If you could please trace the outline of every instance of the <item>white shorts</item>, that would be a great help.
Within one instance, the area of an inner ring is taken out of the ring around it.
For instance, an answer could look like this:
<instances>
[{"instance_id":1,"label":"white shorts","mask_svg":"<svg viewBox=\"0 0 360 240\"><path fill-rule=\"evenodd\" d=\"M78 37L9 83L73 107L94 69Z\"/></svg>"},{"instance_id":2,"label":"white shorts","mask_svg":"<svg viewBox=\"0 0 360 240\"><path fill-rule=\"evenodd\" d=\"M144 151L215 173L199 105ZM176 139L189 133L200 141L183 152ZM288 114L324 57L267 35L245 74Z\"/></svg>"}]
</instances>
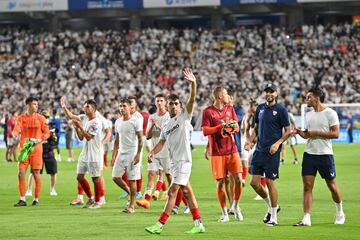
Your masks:
<instances>
[{"instance_id":1,"label":"white shorts","mask_svg":"<svg viewBox=\"0 0 360 240\"><path fill-rule=\"evenodd\" d=\"M170 171L172 178L172 183L183 186L186 186L188 183L190 178L191 172L192 163L191 162L187 162L181 161L180 162L172 163L170 165Z\"/></svg>"},{"instance_id":2,"label":"white shorts","mask_svg":"<svg viewBox=\"0 0 360 240\"><path fill-rule=\"evenodd\" d=\"M19 143L19 138L17 137L10 137L12 138L8 137L7 140L7 145L10 146L18 145Z\"/></svg>"},{"instance_id":3,"label":"white shorts","mask_svg":"<svg viewBox=\"0 0 360 240\"><path fill-rule=\"evenodd\" d=\"M296 145L296 140L295 136L291 136L284 142L285 144Z\"/></svg>"},{"instance_id":4,"label":"white shorts","mask_svg":"<svg viewBox=\"0 0 360 240\"><path fill-rule=\"evenodd\" d=\"M248 161L249 159L249 151L248 151L243 148L242 149L242 150L240 154L240 159L243 161Z\"/></svg>"},{"instance_id":5,"label":"white shorts","mask_svg":"<svg viewBox=\"0 0 360 240\"><path fill-rule=\"evenodd\" d=\"M122 177L125 172L126 172L128 180L139 180L141 177L141 163L139 162L138 164L134 165L133 159L134 160L135 153L133 154L119 154L115 162L112 173L112 177Z\"/></svg>"},{"instance_id":6,"label":"white shorts","mask_svg":"<svg viewBox=\"0 0 360 240\"><path fill-rule=\"evenodd\" d=\"M114 150L113 149L114 141L112 140L110 141L108 141L108 142L104 144L104 151L106 152Z\"/></svg>"},{"instance_id":7,"label":"white shorts","mask_svg":"<svg viewBox=\"0 0 360 240\"><path fill-rule=\"evenodd\" d=\"M169 164L170 160L169 158L154 158L151 163L148 163L148 171L157 171L161 170L165 172L165 174L169 174L170 172L170 168Z\"/></svg>"},{"instance_id":8,"label":"white shorts","mask_svg":"<svg viewBox=\"0 0 360 240\"><path fill-rule=\"evenodd\" d=\"M98 162L87 162L79 161L77 165L77 174L84 174L89 173L90 177L100 177L101 175L101 164Z\"/></svg>"}]
</instances>

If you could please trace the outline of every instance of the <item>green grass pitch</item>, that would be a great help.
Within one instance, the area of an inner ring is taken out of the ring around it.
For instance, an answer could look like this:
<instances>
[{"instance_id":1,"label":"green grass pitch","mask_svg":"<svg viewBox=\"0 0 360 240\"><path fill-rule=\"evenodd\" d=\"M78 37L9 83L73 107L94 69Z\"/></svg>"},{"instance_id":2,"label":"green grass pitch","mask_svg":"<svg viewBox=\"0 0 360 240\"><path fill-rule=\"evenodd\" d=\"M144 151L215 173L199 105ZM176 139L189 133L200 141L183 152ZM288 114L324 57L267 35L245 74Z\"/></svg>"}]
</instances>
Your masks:
<instances>
[{"instance_id":1,"label":"green grass pitch","mask_svg":"<svg viewBox=\"0 0 360 240\"><path fill-rule=\"evenodd\" d=\"M58 183L56 189L59 195L55 197L49 196L49 176L43 175L43 186L38 207L28 207L14 208L13 204L18 200L17 181L17 165L13 163L5 163L4 149L0 150L1 161L0 166L0 239L152 239L277 239L317 239L348 239L360 239L360 189L359 185L360 155L360 144L334 146L337 174L337 180L343 194L345 212L347 217L345 225L334 225L335 207L325 183L318 175L315 185L312 218L313 227L301 228L296 228L291 225L302 218L302 194L301 165L292 165L292 156L289 147L285 165L280 167L280 178L277 182L279 194L279 202L282 208L278 216L279 226L272 228L267 227L261 222L266 210L264 201L253 201L255 194L248 183L244 189L240 205L244 216L244 222L236 222L232 217L230 223L217 223L220 214L215 191L215 182L211 179L210 164L203 156L203 147L197 146L193 156L193 165L191 182L195 192L206 229L206 233L195 236L189 236L183 233L190 229L193 225L191 216L182 214L171 216L160 236L152 236L145 232L144 228L155 223L165 203L164 201L152 201L150 210L136 208L136 213L131 216L120 212L126 205L126 200L119 200L118 196L123 192L111 181L111 169L104 172L106 180L107 204L100 209L93 210L70 206L69 202L76 196L76 162L66 163L66 151L62 148L62 156L63 160L59 165ZM146 183L146 166L144 157L143 190ZM299 145L298 149L301 157L304 146ZM27 198L29 204L33 198ZM76 155L81 150L76 149Z\"/></svg>"}]
</instances>

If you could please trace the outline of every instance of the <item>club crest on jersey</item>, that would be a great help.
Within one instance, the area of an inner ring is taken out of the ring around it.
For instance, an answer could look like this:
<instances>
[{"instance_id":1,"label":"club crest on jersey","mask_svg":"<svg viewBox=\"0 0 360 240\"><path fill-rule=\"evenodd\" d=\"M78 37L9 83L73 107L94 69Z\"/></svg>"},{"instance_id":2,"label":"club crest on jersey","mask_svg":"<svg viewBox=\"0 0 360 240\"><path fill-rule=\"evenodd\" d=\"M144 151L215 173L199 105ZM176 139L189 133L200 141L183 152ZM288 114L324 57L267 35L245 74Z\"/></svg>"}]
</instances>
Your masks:
<instances>
[{"instance_id":1,"label":"club crest on jersey","mask_svg":"<svg viewBox=\"0 0 360 240\"><path fill-rule=\"evenodd\" d=\"M277 115L277 111L273 111L273 116L276 116Z\"/></svg>"}]
</instances>

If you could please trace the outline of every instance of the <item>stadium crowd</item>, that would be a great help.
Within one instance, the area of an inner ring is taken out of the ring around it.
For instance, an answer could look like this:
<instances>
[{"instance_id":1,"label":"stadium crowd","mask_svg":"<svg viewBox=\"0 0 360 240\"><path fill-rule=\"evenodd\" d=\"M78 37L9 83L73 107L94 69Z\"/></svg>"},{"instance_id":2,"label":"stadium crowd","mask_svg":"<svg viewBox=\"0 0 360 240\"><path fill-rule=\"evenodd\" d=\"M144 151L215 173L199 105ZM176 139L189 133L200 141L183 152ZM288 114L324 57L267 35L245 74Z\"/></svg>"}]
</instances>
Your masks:
<instances>
[{"instance_id":1,"label":"stadium crowd","mask_svg":"<svg viewBox=\"0 0 360 240\"><path fill-rule=\"evenodd\" d=\"M263 84L270 81L279 84L281 100L292 113L298 113L307 88L313 85L321 85L325 90L329 101L335 103L360 102L360 30L354 26L347 24L334 25L303 26L291 31L271 26L247 28L243 27L221 31L201 29L192 30L188 29L180 30L145 29L136 31L125 31L99 30L79 32L61 31L55 33L5 28L0 31L0 102L3 112L22 109L24 99L30 94L40 96L42 108L55 109L60 108L58 101L61 96L66 96L68 102L78 105L89 98L95 97L102 112L114 112L117 108L118 99L127 95L137 95L139 104L149 107L157 93L175 92L184 97L188 88L180 80L182 67L190 66L195 70L199 80L197 106L194 115L195 120L201 111L211 100L210 93L214 86L221 83L229 89L235 90L239 103L245 104L252 97L259 100Z\"/></svg>"}]
</instances>

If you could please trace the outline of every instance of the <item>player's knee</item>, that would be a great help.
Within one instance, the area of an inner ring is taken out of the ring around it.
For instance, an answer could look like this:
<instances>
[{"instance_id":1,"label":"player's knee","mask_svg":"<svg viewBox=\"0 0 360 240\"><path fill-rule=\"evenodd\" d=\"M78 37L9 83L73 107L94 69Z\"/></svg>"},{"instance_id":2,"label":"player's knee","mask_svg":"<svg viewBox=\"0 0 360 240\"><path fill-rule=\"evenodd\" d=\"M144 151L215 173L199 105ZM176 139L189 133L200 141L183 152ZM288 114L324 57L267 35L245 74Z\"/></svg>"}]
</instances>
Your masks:
<instances>
[{"instance_id":1,"label":"player's knee","mask_svg":"<svg viewBox=\"0 0 360 240\"><path fill-rule=\"evenodd\" d=\"M77 181L80 182L85 178L82 176L77 176Z\"/></svg>"},{"instance_id":2,"label":"player's knee","mask_svg":"<svg viewBox=\"0 0 360 240\"><path fill-rule=\"evenodd\" d=\"M221 189L225 187L225 179L218 179L217 182L217 186L220 190Z\"/></svg>"},{"instance_id":3,"label":"player's knee","mask_svg":"<svg viewBox=\"0 0 360 240\"><path fill-rule=\"evenodd\" d=\"M312 184L307 182L304 182L303 188L304 192L311 192L313 188Z\"/></svg>"},{"instance_id":4,"label":"player's knee","mask_svg":"<svg viewBox=\"0 0 360 240\"><path fill-rule=\"evenodd\" d=\"M170 188L167 193L169 199L174 198L176 198L177 194L177 191L172 188Z\"/></svg>"}]
</instances>

